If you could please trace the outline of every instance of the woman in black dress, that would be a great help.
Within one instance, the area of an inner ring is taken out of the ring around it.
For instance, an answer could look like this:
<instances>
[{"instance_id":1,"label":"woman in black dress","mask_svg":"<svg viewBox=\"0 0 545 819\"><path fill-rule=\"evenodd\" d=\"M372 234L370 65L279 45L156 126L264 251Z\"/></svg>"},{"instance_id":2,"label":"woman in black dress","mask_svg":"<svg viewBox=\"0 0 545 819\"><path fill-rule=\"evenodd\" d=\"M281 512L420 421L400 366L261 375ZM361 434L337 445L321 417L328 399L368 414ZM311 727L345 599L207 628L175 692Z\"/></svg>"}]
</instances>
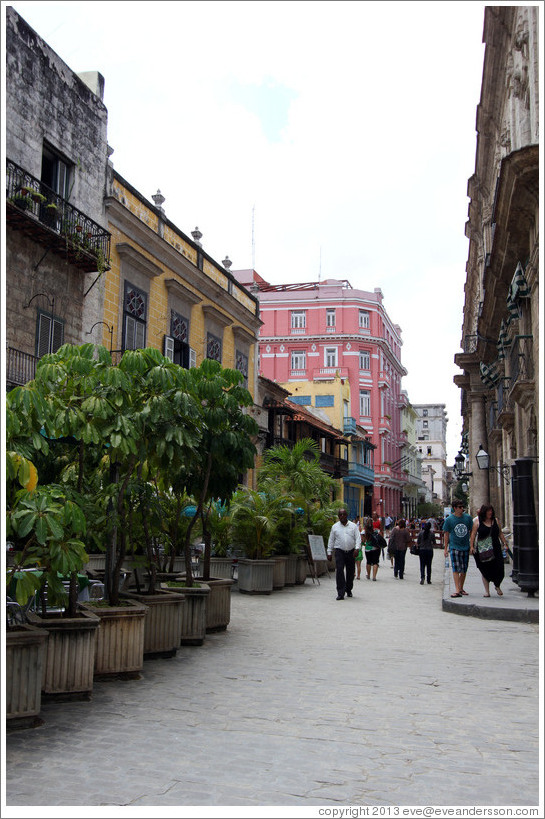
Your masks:
<instances>
[{"instance_id":1,"label":"woman in black dress","mask_svg":"<svg viewBox=\"0 0 545 819\"><path fill-rule=\"evenodd\" d=\"M481 573L485 592L484 597L490 597L489 583L493 582L498 595L502 596L501 584L504 578L504 563L502 546L507 550L507 542L491 505L482 505L474 522L470 538L470 551L474 556L477 567ZM482 550L484 547L483 543L487 538L491 538L491 543L493 555L489 560Z\"/></svg>"}]
</instances>

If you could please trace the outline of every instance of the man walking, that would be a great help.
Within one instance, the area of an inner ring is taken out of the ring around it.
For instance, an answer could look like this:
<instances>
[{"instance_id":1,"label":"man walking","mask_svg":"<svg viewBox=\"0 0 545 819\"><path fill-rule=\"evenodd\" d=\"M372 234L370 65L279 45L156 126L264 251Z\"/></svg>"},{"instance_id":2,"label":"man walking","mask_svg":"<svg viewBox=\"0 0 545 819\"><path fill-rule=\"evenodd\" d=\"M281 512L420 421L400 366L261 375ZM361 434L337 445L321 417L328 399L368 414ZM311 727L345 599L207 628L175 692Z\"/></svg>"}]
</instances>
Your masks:
<instances>
[{"instance_id":1,"label":"man walking","mask_svg":"<svg viewBox=\"0 0 545 819\"><path fill-rule=\"evenodd\" d=\"M456 498L452 505L453 513L447 517L443 525L445 543L444 552L445 558L448 554L449 550L455 588L455 592L450 596L457 599L468 594L463 589L468 567L470 544L470 534L472 529L473 521L470 515L464 512L464 503Z\"/></svg>"},{"instance_id":2,"label":"man walking","mask_svg":"<svg viewBox=\"0 0 545 819\"><path fill-rule=\"evenodd\" d=\"M355 571L355 555L361 544L361 536L357 525L348 519L347 510L343 508L338 511L339 521L332 525L327 548L327 557L330 561L332 554L335 550L337 600L343 600L345 595L351 598Z\"/></svg>"}]
</instances>

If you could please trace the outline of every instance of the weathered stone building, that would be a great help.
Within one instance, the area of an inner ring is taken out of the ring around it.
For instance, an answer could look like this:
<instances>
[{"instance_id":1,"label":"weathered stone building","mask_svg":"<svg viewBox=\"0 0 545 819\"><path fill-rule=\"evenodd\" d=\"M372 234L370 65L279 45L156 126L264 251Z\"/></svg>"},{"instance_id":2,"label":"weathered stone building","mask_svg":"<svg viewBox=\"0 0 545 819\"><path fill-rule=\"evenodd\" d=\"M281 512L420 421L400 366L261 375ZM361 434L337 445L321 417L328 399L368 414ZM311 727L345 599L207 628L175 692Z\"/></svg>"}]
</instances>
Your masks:
<instances>
[{"instance_id":1,"label":"weathered stone building","mask_svg":"<svg viewBox=\"0 0 545 819\"><path fill-rule=\"evenodd\" d=\"M480 102L477 108L477 139L475 171L468 184L470 202L466 233L469 243L461 351L454 359L463 372L454 379L462 391L463 436L462 447L469 479L471 512L475 513L482 503L492 503L500 519L512 532L517 547L517 525L525 515L524 532L534 528L538 496L537 473L539 401L539 119L539 6L489 6L485 8L483 41L486 45ZM489 468L480 468L476 456L480 449L489 456Z\"/></svg>"},{"instance_id":2,"label":"weathered stone building","mask_svg":"<svg viewBox=\"0 0 545 819\"><path fill-rule=\"evenodd\" d=\"M107 112L102 100L104 82L99 74L91 72L79 78L12 8L8 6L6 13L6 334L7 349L6 372L8 386L24 383L33 377L36 359L66 342L82 343L89 328L102 317L103 297L103 273L109 265L110 238L106 225L104 202L107 161Z\"/></svg>"}]
</instances>

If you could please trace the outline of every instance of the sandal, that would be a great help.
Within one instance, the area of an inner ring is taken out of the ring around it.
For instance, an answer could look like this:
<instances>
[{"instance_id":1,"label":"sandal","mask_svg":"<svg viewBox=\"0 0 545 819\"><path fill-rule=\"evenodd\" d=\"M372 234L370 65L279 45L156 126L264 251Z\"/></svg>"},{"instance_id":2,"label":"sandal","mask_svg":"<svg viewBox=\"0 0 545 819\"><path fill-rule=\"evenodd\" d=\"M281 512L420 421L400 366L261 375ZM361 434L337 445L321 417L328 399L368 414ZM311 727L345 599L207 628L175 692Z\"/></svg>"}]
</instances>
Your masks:
<instances>
[{"instance_id":1,"label":"sandal","mask_svg":"<svg viewBox=\"0 0 545 819\"><path fill-rule=\"evenodd\" d=\"M466 591L462 590L461 593L461 595L466 596L469 594Z\"/></svg>"},{"instance_id":2,"label":"sandal","mask_svg":"<svg viewBox=\"0 0 545 819\"><path fill-rule=\"evenodd\" d=\"M462 594L458 592L451 594L451 598L457 598L462 597Z\"/></svg>"},{"instance_id":3,"label":"sandal","mask_svg":"<svg viewBox=\"0 0 545 819\"><path fill-rule=\"evenodd\" d=\"M490 594L484 594L483 597L485 598L489 598L490 596Z\"/></svg>"},{"instance_id":4,"label":"sandal","mask_svg":"<svg viewBox=\"0 0 545 819\"><path fill-rule=\"evenodd\" d=\"M499 596L503 596L503 592L502 591L499 587L495 587L496 591Z\"/></svg>"}]
</instances>

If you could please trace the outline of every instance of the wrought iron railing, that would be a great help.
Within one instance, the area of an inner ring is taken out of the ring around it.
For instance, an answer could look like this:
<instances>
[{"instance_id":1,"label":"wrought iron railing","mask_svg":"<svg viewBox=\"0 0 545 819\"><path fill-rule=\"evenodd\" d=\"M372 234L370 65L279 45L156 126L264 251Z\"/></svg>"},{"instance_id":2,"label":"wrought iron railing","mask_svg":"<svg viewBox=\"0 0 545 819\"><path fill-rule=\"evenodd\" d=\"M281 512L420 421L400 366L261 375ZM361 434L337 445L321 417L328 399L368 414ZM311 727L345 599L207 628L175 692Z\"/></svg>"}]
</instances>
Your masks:
<instances>
[{"instance_id":1,"label":"wrought iron railing","mask_svg":"<svg viewBox=\"0 0 545 819\"><path fill-rule=\"evenodd\" d=\"M6 384L10 386L12 385L21 386L34 379L38 360L37 356L25 353L19 350L8 347L6 351Z\"/></svg>"},{"instance_id":2,"label":"wrought iron railing","mask_svg":"<svg viewBox=\"0 0 545 819\"><path fill-rule=\"evenodd\" d=\"M97 261L97 269L109 269L110 259L110 244L111 236L109 232L63 198L41 181L10 160L6 160L6 201L34 219L66 240L75 249L95 257Z\"/></svg>"},{"instance_id":3,"label":"wrought iron railing","mask_svg":"<svg viewBox=\"0 0 545 819\"><path fill-rule=\"evenodd\" d=\"M513 339L509 353L509 371L511 382L511 389L518 381L525 380L533 380L534 374L534 370L532 352L532 336L526 335L517 335Z\"/></svg>"},{"instance_id":4,"label":"wrought iron railing","mask_svg":"<svg viewBox=\"0 0 545 819\"><path fill-rule=\"evenodd\" d=\"M503 378L499 383L497 389L497 414L506 413L511 413L513 410L513 401L509 394L511 386L511 382L510 378Z\"/></svg>"}]
</instances>

